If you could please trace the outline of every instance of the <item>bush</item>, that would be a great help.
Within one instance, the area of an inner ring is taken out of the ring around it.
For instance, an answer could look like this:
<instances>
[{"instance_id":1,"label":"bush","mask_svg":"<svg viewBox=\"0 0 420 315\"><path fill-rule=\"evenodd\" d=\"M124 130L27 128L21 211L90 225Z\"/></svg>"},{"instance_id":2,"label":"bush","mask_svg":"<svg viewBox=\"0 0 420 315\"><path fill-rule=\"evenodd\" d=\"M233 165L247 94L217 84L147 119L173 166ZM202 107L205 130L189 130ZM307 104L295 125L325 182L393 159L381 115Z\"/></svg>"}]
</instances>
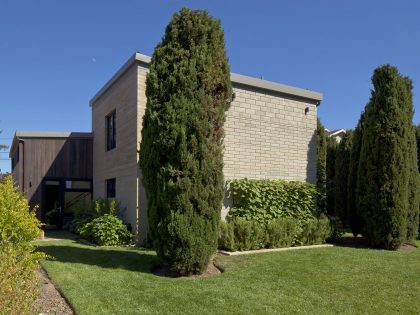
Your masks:
<instances>
[{"instance_id":1,"label":"bush","mask_svg":"<svg viewBox=\"0 0 420 315\"><path fill-rule=\"evenodd\" d=\"M263 248L276 248L305 245L323 244L331 234L330 220L325 216L323 216L319 219L311 219L304 223L300 222L296 219L292 218L280 218L272 221L266 225L262 224L257 221L253 220L248 221L240 218L236 218L226 222L221 222L219 234L219 249L231 251L238 251L253 250Z\"/></svg>"},{"instance_id":2,"label":"bush","mask_svg":"<svg viewBox=\"0 0 420 315\"><path fill-rule=\"evenodd\" d=\"M114 215L116 216L121 215L121 210L119 201L115 199L104 199L100 198L91 202L88 207L80 207L75 209L74 219L67 224L65 228L74 233L79 234L82 227L96 218L98 218L106 214Z\"/></svg>"},{"instance_id":3,"label":"bush","mask_svg":"<svg viewBox=\"0 0 420 315\"><path fill-rule=\"evenodd\" d=\"M299 225L296 219L286 218L281 218L271 222L267 226L266 233L266 237L267 241L266 246L270 248L290 247L290 246L294 245L296 237L299 233L300 229Z\"/></svg>"},{"instance_id":4,"label":"bush","mask_svg":"<svg viewBox=\"0 0 420 315\"><path fill-rule=\"evenodd\" d=\"M235 239L235 249L240 251L247 250L252 250L261 248L265 247L266 239L265 231L265 227L260 223L256 221L249 221L237 218L232 221L234 237Z\"/></svg>"},{"instance_id":5,"label":"bush","mask_svg":"<svg viewBox=\"0 0 420 315\"><path fill-rule=\"evenodd\" d=\"M331 235L331 229L329 219L325 216L320 217L322 218L316 219L312 219L306 222L302 226L302 231L298 238L300 243L303 245L312 245L321 244L325 243L326 239Z\"/></svg>"},{"instance_id":6,"label":"bush","mask_svg":"<svg viewBox=\"0 0 420 315\"><path fill-rule=\"evenodd\" d=\"M233 206L228 214L228 218L241 218L247 220L254 220L264 224L282 217L288 217L297 219L299 221L306 221L318 215L317 206L317 189L314 185L304 182L276 180L237 179L229 182L229 188L230 194L233 200Z\"/></svg>"},{"instance_id":7,"label":"bush","mask_svg":"<svg viewBox=\"0 0 420 315\"><path fill-rule=\"evenodd\" d=\"M330 223L331 233L328 239L328 241L335 243L336 243L340 242L342 238L344 233L342 228L343 226L342 222L339 217L329 217Z\"/></svg>"},{"instance_id":8,"label":"bush","mask_svg":"<svg viewBox=\"0 0 420 315\"><path fill-rule=\"evenodd\" d=\"M229 223L225 221L221 221L220 224L220 231L218 245L219 243L219 249L231 251L235 251L236 250L235 239L233 224L229 224Z\"/></svg>"},{"instance_id":9,"label":"bush","mask_svg":"<svg viewBox=\"0 0 420 315\"><path fill-rule=\"evenodd\" d=\"M147 105L143 120L142 139L140 146L140 166L142 171L148 206L149 233L160 260L174 273L179 275L203 272L207 267L210 259L217 248L217 238L219 230L220 210L224 193L223 162L223 144L225 114L232 100L232 89L230 79L230 71L224 45L224 36L220 21L213 18L205 11L191 10L185 8L175 14L167 27L162 40L157 46L151 59L146 85Z\"/></svg>"},{"instance_id":10,"label":"bush","mask_svg":"<svg viewBox=\"0 0 420 315\"><path fill-rule=\"evenodd\" d=\"M40 233L41 224L37 219L35 215L35 211L30 211L28 203L23 195L13 183L11 176L8 176L0 181L0 276L0 307L1 313L12 314L31 314L33 303L39 294L38 278L35 269L39 259L47 257L41 253L35 252L35 248L31 243Z\"/></svg>"},{"instance_id":11,"label":"bush","mask_svg":"<svg viewBox=\"0 0 420 315\"><path fill-rule=\"evenodd\" d=\"M123 221L114 215L109 214L105 214L84 225L80 230L80 235L87 240L100 245L106 245L110 246L115 245L125 245L133 243L133 235L128 231L127 227L123 222Z\"/></svg>"}]
</instances>

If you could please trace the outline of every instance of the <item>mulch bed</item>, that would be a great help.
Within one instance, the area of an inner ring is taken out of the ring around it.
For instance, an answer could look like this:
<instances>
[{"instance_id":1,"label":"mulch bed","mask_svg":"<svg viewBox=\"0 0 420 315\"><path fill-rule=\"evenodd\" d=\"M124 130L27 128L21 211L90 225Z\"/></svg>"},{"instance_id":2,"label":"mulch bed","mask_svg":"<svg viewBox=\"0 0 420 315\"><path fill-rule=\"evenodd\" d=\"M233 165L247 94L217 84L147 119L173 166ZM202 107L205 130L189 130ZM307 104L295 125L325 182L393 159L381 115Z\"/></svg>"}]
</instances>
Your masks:
<instances>
[{"instance_id":1,"label":"mulch bed","mask_svg":"<svg viewBox=\"0 0 420 315\"><path fill-rule=\"evenodd\" d=\"M34 308L39 314L69 315L75 314L70 306L53 284L45 271L42 267L38 267L36 270L39 276L42 285L41 289L41 293L38 299L35 301Z\"/></svg>"},{"instance_id":2,"label":"mulch bed","mask_svg":"<svg viewBox=\"0 0 420 315\"><path fill-rule=\"evenodd\" d=\"M203 278L220 275L223 271L215 262L214 258L212 258L205 272L199 275L182 276L178 277L172 275L166 267L158 266L153 269L151 272L157 276L164 277L180 279L194 279Z\"/></svg>"}]
</instances>

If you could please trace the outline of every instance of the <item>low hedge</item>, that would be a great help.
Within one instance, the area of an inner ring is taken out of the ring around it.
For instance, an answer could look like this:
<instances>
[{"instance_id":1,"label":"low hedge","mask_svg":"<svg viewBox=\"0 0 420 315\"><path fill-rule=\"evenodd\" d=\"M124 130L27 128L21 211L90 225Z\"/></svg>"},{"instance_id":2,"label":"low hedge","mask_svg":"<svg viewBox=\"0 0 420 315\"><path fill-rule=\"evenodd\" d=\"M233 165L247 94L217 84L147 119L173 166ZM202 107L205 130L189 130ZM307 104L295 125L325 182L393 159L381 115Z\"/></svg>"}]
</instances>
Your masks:
<instances>
[{"instance_id":1,"label":"low hedge","mask_svg":"<svg viewBox=\"0 0 420 315\"><path fill-rule=\"evenodd\" d=\"M219 249L234 251L252 250L264 248L277 248L304 245L324 244L331 234L331 229L329 219L325 216L321 216L323 217L310 219L303 223L294 218L279 218L266 224L262 224L255 220L246 220L239 218L232 219L228 221L222 221L220 226L219 241Z\"/></svg>"},{"instance_id":2,"label":"low hedge","mask_svg":"<svg viewBox=\"0 0 420 315\"><path fill-rule=\"evenodd\" d=\"M309 220L320 215L316 202L318 193L316 186L309 183L303 182L279 180L272 180L240 179L228 181L228 189L234 205L228 214L228 218L241 218L247 220L253 220L265 224L273 220L283 217L294 218L301 222Z\"/></svg>"}]
</instances>

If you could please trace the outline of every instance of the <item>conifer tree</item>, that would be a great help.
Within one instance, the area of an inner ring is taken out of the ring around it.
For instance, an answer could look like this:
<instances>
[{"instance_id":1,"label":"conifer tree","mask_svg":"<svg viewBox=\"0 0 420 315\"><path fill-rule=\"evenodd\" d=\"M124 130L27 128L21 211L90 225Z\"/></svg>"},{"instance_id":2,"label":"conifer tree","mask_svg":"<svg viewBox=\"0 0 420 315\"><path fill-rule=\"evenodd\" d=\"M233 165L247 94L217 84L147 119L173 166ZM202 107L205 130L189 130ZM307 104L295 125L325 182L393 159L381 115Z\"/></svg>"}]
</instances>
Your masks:
<instances>
[{"instance_id":1,"label":"conifer tree","mask_svg":"<svg viewBox=\"0 0 420 315\"><path fill-rule=\"evenodd\" d=\"M359 195L357 191L358 172L360 157L360 152L362 144L362 141L365 124L365 114L363 111L355 129L353 133L352 140L352 146L350 154L349 171L347 189L347 209L348 213L347 215L352 232L354 236L356 236L363 233L364 227L363 219L359 213L358 208L358 199Z\"/></svg>"},{"instance_id":2,"label":"conifer tree","mask_svg":"<svg viewBox=\"0 0 420 315\"><path fill-rule=\"evenodd\" d=\"M375 69L372 79L374 88L369 102L365 110L365 124L363 132L357 178L356 190L358 195L358 203L357 208L364 220L367 238L372 245L390 249L396 249L405 241L412 231L412 221L415 213L418 217L418 172L413 172L415 157L414 151L415 135L412 121L413 115L413 110L411 88L411 81L407 78L401 76L396 68L389 65L385 65ZM416 184L414 188L409 186Z\"/></svg>"},{"instance_id":3,"label":"conifer tree","mask_svg":"<svg viewBox=\"0 0 420 315\"><path fill-rule=\"evenodd\" d=\"M175 14L167 27L163 38L154 51L146 84L147 105L143 123L140 162L148 203L149 235L160 259L175 274L183 275L202 272L206 269L211 256L216 250L222 200L224 194L223 163L223 144L225 113L232 99L232 91L230 79L230 70L224 46L224 36L220 21L213 18L205 11L193 11L185 8Z\"/></svg>"},{"instance_id":4,"label":"conifer tree","mask_svg":"<svg viewBox=\"0 0 420 315\"><path fill-rule=\"evenodd\" d=\"M317 122L317 178L318 196L317 205L320 212L326 212L326 184L327 178L326 169L327 147L327 141L325 128L318 117Z\"/></svg>"},{"instance_id":5,"label":"conifer tree","mask_svg":"<svg viewBox=\"0 0 420 315\"><path fill-rule=\"evenodd\" d=\"M335 216L337 215L336 211L334 195L335 179L336 174L335 173L335 166L338 144L335 138L327 137L327 146L326 169L326 202L327 214L330 216Z\"/></svg>"},{"instance_id":6,"label":"conifer tree","mask_svg":"<svg viewBox=\"0 0 420 315\"><path fill-rule=\"evenodd\" d=\"M344 226L349 224L347 203L348 187L348 183L350 163L350 158L352 146L352 131L347 131L346 133L338 145L337 150L335 162L335 168L334 191L334 202L336 214L340 219Z\"/></svg>"},{"instance_id":7,"label":"conifer tree","mask_svg":"<svg viewBox=\"0 0 420 315\"><path fill-rule=\"evenodd\" d=\"M418 168L420 173L420 123L419 123L416 128L416 132L417 146L417 151L418 163Z\"/></svg>"}]
</instances>

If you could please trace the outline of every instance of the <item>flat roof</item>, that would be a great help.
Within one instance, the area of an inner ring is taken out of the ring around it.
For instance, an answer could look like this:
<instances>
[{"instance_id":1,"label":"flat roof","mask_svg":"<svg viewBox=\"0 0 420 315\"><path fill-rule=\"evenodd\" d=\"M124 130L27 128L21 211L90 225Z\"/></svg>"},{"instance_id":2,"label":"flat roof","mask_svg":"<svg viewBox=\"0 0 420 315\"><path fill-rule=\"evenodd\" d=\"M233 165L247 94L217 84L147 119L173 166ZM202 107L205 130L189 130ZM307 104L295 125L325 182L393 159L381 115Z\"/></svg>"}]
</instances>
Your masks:
<instances>
[{"instance_id":1,"label":"flat roof","mask_svg":"<svg viewBox=\"0 0 420 315\"><path fill-rule=\"evenodd\" d=\"M313 91L290 86L274 82L238 74L231 73L231 80L233 84L239 84L243 85L281 93L304 98L316 101L318 105L323 98L323 94L318 92ZM147 68L149 67L151 57L137 52L128 59L128 60L111 78L94 96L90 101L90 106L99 99L99 97L115 83L132 65L137 63Z\"/></svg>"},{"instance_id":2,"label":"flat roof","mask_svg":"<svg viewBox=\"0 0 420 315\"><path fill-rule=\"evenodd\" d=\"M76 138L90 138L94 135L90 132L55 132L33 131L16 131L15 136L15 137L22 138L69 138L67 137Z\"/></svg>"},{"instance_id":3,"label":"flat roof","mask_svg":"<svg viewBox=\"0 0 420 315\"><path fill-rule=\"evenodd\" d=\"M12 157L13 152L14 154L14 149L19 138L73 138L77 138L81 139L86 138L91 138L93 137L93 133L89 132L56 132L34 131L16 131L14 136L13 139L9 155L9 157Z\"/></svg>"}]
</instances>

